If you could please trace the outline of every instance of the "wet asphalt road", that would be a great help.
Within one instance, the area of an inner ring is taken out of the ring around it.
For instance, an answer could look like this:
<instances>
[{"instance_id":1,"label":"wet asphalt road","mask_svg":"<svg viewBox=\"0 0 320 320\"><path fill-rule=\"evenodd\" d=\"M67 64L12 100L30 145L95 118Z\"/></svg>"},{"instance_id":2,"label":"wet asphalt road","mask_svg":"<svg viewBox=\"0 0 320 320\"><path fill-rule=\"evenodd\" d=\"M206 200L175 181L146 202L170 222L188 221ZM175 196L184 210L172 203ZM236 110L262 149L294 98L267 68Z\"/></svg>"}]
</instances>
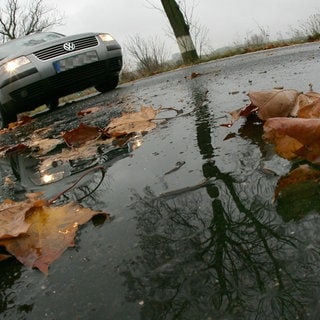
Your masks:
<instances>
[{"instance_id":1,"label":"wet asphalt road","mask_svg":"<svg viewBox=\"0 0 320 320\"><path fill-rule=\"evenodd\" d=\"M258 123L246 128L242 119L231 128L222 127L229 119L226 112L242 107L248 102L246 93L250 91L283 87L306 91L320 91L320 43L314 43L233 57L182 69L121 85L111 93L94 95L58 108L55 112L37 115L34 122L18 130L15 135L7 134L0 138L1 143L22 142L25 134L43 127L52 127L49 137L58 136L62 131L74 128L81 122L102 127L106 126L111 118L128 111L139 110L142 105L158 107L172 107L182 112L169 111L161 113L158 117L166 118L150 133L137 137L124 146L114 146L104 150L98 161L107 167L106 177L97 191L81 203L86 207L109 212L112 219L99 226L89 223L78 232L75 248L69 249L51 265L47 278L37 270L30 270L11 260L0 264L0 314L3 319L211 319L317 319L320 295L317 279L320 271L319 236L320 222L318 216L308 215L297 222L284 222L273 200L273 192L278 179L290 170L291 164L275 155L261 139L261 127ZM33 187L25 182L19 192L2 186L1 197L19 197L26 191L34 191ZM99 112L80 119L77 115L78 111L93 106L103 107ZM42 189L51 196L66 185L62 182ZM296 235L297 246L291 246L286 240L287 234ZM9 166L1 172L2 178L11 173ZM95 184L100 178L93 175L88 183ZM75 193L71 193L63 201L73 199ZM190 79L192 72L200 73L198 77ZM315 249L311 258L308 254L310 247ZM132 144L140 146L133 150Z\"/></svg>"}]
</instances>

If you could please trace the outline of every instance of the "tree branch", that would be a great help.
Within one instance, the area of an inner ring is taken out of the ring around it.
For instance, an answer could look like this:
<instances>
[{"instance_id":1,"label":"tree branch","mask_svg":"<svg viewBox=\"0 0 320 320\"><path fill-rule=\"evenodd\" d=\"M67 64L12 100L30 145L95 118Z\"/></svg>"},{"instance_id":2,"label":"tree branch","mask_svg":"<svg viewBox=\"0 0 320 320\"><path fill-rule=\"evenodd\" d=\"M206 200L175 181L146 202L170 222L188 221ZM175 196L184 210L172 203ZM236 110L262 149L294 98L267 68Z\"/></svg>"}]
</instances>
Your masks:
<instances>
[{"instance_id":1,"label":"tree branch","mask_svg":"<svg viewBox=\"0 0 320 320\"><path fill-rule=\"evenodd\" d=\"M0 5L0 35L3 41L13 39L25 35L31 34L31 33L44 31L49 29L56 25L61 24L64 18L57 10L55 7L47 7L44 2L46 0L33 0L26 6L19 6L18 0L6 0L7 2L4 10Z\"/></svg>"}]
</instances>

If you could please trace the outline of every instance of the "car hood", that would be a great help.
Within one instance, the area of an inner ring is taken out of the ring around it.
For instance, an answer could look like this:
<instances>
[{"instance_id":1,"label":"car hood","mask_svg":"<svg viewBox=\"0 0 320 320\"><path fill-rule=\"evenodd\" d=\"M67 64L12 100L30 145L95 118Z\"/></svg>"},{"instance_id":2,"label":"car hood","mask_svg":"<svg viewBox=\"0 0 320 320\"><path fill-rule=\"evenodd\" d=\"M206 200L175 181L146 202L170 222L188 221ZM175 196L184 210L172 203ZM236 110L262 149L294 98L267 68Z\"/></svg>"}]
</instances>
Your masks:
<instances>
[{"instance_id":1,"label":"car hood","mask_svg":"<svg viewBox=\"0 0 320 320\"><path fill-rule=\"evenodd\" d=\"M64 37L59 39L54 40L41 43L33 46L29 48L26 48L8 56L2 59L0 57L0 66L9 61L13 59L24 55L28 55L45 48L56 45L62 43L62 44L66 42L73 41L80 38L80 39L83 38L91 36L96 36L102 33L88 32L88 33L84 33L67 36Z\"/></svg>"}]
</instances>

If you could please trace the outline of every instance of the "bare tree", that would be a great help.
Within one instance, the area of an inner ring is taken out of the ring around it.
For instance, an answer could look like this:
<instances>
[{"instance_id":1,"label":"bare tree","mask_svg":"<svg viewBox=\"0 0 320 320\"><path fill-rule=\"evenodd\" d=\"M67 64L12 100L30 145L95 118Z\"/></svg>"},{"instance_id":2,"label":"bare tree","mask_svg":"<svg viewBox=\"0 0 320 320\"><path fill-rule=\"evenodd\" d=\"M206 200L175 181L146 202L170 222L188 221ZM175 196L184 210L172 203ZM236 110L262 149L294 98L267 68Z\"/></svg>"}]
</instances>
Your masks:
<instances>
[{"instance_id":1,"label":"bare tree","mask_svg":"<svg viewBox=\"0 0 320 320\"><path fill-rule=\"evenodd\" d=\"M147 40L143 39L138 35L137 35L130 38L126 47L127 50L137 63L137 68L140 73L144 75L151 74L157 72L162 69L165 64L166 58L167 58L165 44L158 39L157 37L151 38Z\"/></svg>"},{"instance_id":2,"label":"bare tree","mask_svg":"<svg viewBox=\"0 0 320 320\"><path fill-rule=\"evenodd\" d=\"M62 23L63 17L56 8L47 6L44 0L32 0L26 5L20 5L18 0L8 0L2 7L0 4L0 36L3 42L5 41L36 32L44 31Z\"/></svg>"}]
</instances>

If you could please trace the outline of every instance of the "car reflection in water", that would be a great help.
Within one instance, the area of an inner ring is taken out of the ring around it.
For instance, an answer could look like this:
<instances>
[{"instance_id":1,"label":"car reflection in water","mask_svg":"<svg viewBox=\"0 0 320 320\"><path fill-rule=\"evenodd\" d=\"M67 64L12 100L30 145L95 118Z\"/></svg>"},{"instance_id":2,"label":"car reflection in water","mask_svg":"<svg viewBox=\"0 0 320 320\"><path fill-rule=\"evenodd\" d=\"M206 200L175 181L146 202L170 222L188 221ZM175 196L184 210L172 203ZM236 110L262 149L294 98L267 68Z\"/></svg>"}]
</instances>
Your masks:
<instances>
[{"instance_id":1,"label":"car reflection in water","mask_svg":"<svg viewBox=\"0 0 320 320\"><path fill-rule=\"evenodd\" d=\"M1 170L3 175L12 173L14 178L18 181L20 193L15 190L14 197L18 200L24 199L26 192L41 192L46 200L51 200L58 195L64 196L60 201L65 201L70 198L75 201L81 200L96 190L104 178L104 174L108 167L118 160L128 156L131 151L142 145L142 136L138 135L125 140L121 146L98 146L96 154L88 158L64 161L59 160L51 162L47 168L39 169L40 160L32 156L28 156L23 154L12 154L8 157L0 161Z\"/></svg>"}]
</instances>

